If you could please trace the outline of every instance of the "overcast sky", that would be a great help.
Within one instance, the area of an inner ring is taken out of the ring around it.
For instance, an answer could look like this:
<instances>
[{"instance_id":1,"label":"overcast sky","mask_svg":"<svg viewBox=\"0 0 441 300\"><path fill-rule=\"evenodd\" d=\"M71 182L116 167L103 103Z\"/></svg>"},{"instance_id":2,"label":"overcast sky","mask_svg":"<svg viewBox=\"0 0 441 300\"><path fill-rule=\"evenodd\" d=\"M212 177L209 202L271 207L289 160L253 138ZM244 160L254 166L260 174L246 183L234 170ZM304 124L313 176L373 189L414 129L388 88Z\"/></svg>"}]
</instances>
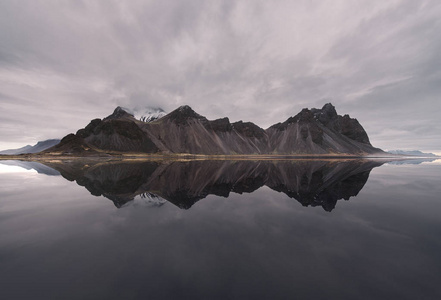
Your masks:
<instances>
[{"instance_id":1,"label":"overcast sky","mask_svg":"<svg viewBox=\"0 0 441 300\"><path fill-rule=\"evenodd\" d=\"M50 138L60 138L85 126L92 119L109 115L118 104L127 107L159 106L168 112L186 103L209 120L227 116L233 121L251 121L264 128L296 114L303 108L321 107L329 101L335 105L338 113L357 118L367 131L373 145L385 149L416 149L441 153L441 1L390 0L326 1L255 1L165 1L79 1L35 1L0 0L0 149L13 148Z\"/></svg>"}]
</instances>

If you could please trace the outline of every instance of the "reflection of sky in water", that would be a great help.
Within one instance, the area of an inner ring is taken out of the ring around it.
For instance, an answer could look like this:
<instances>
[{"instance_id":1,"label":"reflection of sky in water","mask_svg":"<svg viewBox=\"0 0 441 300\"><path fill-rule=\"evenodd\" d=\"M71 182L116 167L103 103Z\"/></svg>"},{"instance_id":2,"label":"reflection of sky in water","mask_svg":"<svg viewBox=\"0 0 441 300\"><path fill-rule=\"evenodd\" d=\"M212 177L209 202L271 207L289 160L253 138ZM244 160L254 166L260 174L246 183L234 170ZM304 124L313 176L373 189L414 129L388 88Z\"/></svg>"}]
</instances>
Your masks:
<instances>
[{"instance_id":1,"label":"reflection of sky in water","mask_svg":"<svg viewBox=\"0 0 441 300\"><path fill-rule=\"evenodd\" d=\"M423 164L428 164L435 165L433 164L440 165L441 165L441 159L437 159L432 162L423 162Z\"/></svg>"},{"instance_id":2,"label":"reflection of sky in water","mask_svg":"<svg viewBox=\"0 0 441 300\"><path fill-rule=\"evenodd\" d=\"M28 170L22 167L18 166L9 165L5 165L0 163L0 173L19 173L23 172L32 173L37 173L36 171L32 169Z\"/></svg>"},{"instance_id":3,"label":"reflection of sky in water","mask_svg":"<svg viewBox=\"0 0 441 300\"><path fill-rule=\"evenodd\" d=\"M368 181L357 197L340 201L331 213L320 208L304 207L294 199L264 186L249 194L232 194L227 198L210 195L186 210L167 204L159 207L147 205L128 205L118 209L107 198L91 196L86 189L59 176L49 176L32 173L0 173L0 278L5 299L16 297L79 299L145 298L158 299L245 299L249 298L264 299L310 298L317 299L438 299L441 295L438 281L441 275L441 202L440 167L434 164L424 165L387 165L373 169Z\"/></svg>"}]
</instances>

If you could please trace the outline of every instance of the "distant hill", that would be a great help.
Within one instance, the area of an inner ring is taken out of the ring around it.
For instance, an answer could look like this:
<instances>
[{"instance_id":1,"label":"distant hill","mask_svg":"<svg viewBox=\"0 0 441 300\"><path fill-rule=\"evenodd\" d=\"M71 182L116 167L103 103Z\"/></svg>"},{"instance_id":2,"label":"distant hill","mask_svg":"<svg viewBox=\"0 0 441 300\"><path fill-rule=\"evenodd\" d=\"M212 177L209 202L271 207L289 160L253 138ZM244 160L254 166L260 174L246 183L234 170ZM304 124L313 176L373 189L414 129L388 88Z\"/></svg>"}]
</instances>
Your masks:
<instances>
[{"instance_id":1,"label":"distant hill","mask_svg":"<svg viewBox=\"0 0 441 300\"><path fill-rule=\"evenodd\" d=\"M104 119L94 119L85 128L78 130L76 134L71 134L62 139L59 144L45 151L47 153L59 154L94 155L101 152L114 153L128 152L169 154L178 153L216 155L253 154L302 155L364 155L380 153L385 153L380 149L373 147L370 142L367 134L359 122L347 115L338 115L333 105L329 102L320 109L304 109L299 113L282 123L278 123L265 130L250 122L237 122L231 123L227 117L211 121L196 112L187 105L182 106L171 112L148 122L136 119L131 112L121 107L117 107L113 113Z\"/></svg>"},{"instance_id":2,"label":"distant hill","mask_svg":"<svg viewBox=\"0 0 441 300\"><path fill-rule=\"evenodd\" d=\"M25 146L20 148L15 149L11 149L5 150L0 151L0 154L11 155L27 153L30 153L26 151L28 151L34 146L28 145Z\"/></svg>"},{"instance_id":3,"label":"distant hill","mask_svg":"<svg viewBox=\"0 0 441 300\"><path fill-rule=\"evenodd\" d=\"M426 157L435 157L438 156L432 153L425 153L418 150L409 151L399 150L391 150L386 152L397 155L411 156Z\"/></svg>"},{"instance_id":4,"label":"distant hill","mask_svg":"<svg viewBox=\"0 0 441 300\"><path fill-rule=\"evenodd\" d=\"M40 141L36 144L32 146L31 145L27 145L23 147L16 149L12 149L0 151L0 154L13 155L23 154L30 153L37 153L45 150L51 147L52 147L60 142L60 139L49 139L44 141Z\"/></svg>"}]
</instances>

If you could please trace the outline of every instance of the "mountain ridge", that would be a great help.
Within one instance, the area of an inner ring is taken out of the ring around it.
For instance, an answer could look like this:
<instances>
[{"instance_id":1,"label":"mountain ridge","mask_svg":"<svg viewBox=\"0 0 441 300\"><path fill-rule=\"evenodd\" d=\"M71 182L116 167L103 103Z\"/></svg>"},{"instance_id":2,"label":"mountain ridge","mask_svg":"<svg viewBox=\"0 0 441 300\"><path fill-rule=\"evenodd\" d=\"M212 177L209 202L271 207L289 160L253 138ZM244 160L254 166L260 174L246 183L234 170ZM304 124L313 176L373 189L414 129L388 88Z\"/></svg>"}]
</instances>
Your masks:
<instances>
[{"instance_id":1,"label":"mountain ridge","mask_svg":"<svg viewBox=\"0 0 441 300\"><path fill-rule=\"evenodd\" d=\"M320 109L305 109L283 122L275 124L265 130L254 123L240 121L231 123L227 117L214 120L210 120L194 111L190 106L184 105L161 117L149 122L138 121L132 114L121 107L117 107L112 114L102 119L94 119L84 128L78 130L74 136L56 146L45 151L45 153L57 153L68 154L72 152L94 153L94 151L169 154L238 155L258 155L262 154L275 155L325 155L329 154L356 155L366 155L385 152L372 146L366 132L358 121L346 115L342 116L337 114L335 108L331 103L327 103ZM72 144L66 147L66 142Z\"/></svg>"}]
</instances>

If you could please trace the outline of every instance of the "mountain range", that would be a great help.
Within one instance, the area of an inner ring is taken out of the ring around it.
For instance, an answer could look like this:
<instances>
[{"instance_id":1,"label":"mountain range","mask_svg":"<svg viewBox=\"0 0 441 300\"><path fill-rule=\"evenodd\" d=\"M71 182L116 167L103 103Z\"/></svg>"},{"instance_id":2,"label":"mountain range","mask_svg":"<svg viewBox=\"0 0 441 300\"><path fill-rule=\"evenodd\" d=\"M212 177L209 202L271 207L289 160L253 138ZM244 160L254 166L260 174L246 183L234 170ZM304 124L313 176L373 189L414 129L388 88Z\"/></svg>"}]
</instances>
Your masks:
<instances>
[{"instance_id":1,"label":"mountain range","mask_svg":"<svg viewBox=\"0 0 441 300\"><path fill-rule=\"evenodd\" d=\"M47 139L49 140L40 141L36 144L32 146L33 145L27 145L23 147L16 149L11 149L0 151L0 154L11 155L27 154L31 153L37 153L45 150L56 145L60 142L60 139Z\"/></svg>"},{"instance_id":2,"label":"mountain range","mask_svg":"<svg viewBox=\"0 0 441 300\"><path fill-rule=\"evenodd\" d=\"M438 156L432 153L425 153L421 151L417 150L406 151L404 150L389 150L388 153L396 155L408 156L427 157L436 157Z\"/></svg>"},{"instance_id":3,"label":"mountain range","mask_svg":"<svg viewBox=\"0 0 441 300\"><path fill-rule=\"evenodd\" d=\"M127 153L186 154L222 155L235 155L239 154L250 155L266 154L271 155L356 155L385 154L382 150L372 146L366 132L357 120L346 115L338 115L333 105L329 102L320 109L304 109L293 117L264 129L253 123L240 121L231 123L228 118L210 120L194 111L191 107L184 105L167 114L159 114L156 118L147 120L141 118L137 119L130 111L118 106L111 115L102 119L94 119L86 127L66 136L56 145L44 151L45 154L62 155L91 155Z\"/></svg>"}]
</instances>

